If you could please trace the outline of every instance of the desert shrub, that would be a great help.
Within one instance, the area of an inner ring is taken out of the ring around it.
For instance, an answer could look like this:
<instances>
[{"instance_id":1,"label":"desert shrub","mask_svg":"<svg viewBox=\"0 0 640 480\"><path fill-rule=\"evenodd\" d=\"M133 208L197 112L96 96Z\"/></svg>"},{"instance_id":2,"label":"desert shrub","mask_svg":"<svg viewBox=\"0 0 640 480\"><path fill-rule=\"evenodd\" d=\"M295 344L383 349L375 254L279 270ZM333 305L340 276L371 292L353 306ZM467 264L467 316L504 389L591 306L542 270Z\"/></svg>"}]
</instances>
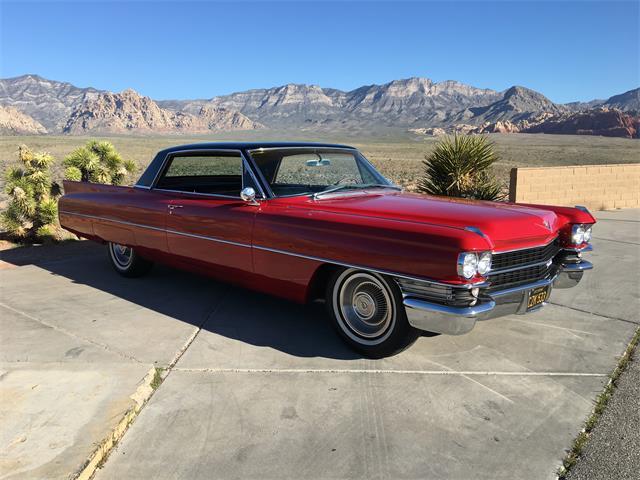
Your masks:
<instances>
[{"instance_id":1,"label":"desert shrub","mask_svg":"<svg viewBox=\"0 0 640 480\"><path fill-rule=\"evenodd\" d=\"M8 167L5 173L5 191L9 197L8 207L0 214L0 221L4 230L14 237L21 238L44 239L51 236L57 221L57 198L60 194L60 186L51 180L51 167L54 162L54 158L46 152L32 152L28 147L21 145L18 151L19 164Z\"/></svg>"},{"instance_id":2,"label":"desert shrub","mask_svg":"<svg viewBox=\"0 0 640 480\"><path fill-rule=\"evenodd\" d=\"M488 141L487 136L475 135L455 135L445 137L437 143L431 154L425 157L424 166L424 172L418 184L418 190L424 193L439 195L487 200L501 200L505 198L505 188L493 175L491 168L498 158L493 143Z\"/></svg>"},{"instance_id":3,"label":"desert shrub","mask_svg":"<svg viewBox=\"0 0 640 480\"><path fill-rule=\"evenodd\" d=\"M131 160L124 160L109 141L89 141L86 145L75 150L64 159L64 164L65 168L64 177L68 180L117 185L122 185L127 180L129 176L137 171L137 165Z\"/></svg>"}]
</instances>

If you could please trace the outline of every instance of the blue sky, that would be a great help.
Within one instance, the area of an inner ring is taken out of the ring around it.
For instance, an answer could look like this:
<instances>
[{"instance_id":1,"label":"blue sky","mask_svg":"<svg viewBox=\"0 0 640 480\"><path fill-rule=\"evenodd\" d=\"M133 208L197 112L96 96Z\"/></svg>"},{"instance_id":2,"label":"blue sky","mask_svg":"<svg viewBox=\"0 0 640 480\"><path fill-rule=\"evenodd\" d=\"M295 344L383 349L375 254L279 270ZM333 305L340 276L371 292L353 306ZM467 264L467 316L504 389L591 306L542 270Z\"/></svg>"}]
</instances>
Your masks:
<instances>
[{"instance_id":1,"label":"blue sky","mask_svg":"<svg viewBox=\"0 0 640 480\"><path fill-rule=\"evenodd\" d=\"M150 1L128 2L44 2L0 0L0 76L4 78L30 73L79 85L118 91L129 87L156 99L183 98L205 98L247 89L274 86L289 83L308 83L347 90L358 86L414 76L427 77L437 81L452 79L477 86L501 90L517 83L537 90L557 102L604 98L639 86L639 2L587 1L518 1L310 2L156 2Z\"/></svg>"}]
</instances>

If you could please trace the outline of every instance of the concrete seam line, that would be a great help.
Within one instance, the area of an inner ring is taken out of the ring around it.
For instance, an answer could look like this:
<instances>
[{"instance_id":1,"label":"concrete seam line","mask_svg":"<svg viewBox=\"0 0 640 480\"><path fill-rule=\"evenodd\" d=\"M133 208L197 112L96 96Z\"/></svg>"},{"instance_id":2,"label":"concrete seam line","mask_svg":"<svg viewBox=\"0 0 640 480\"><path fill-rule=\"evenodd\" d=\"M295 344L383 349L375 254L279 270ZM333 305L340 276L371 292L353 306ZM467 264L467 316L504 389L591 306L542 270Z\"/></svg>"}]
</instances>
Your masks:
<instances>
[{"instance_id":1,"label":"concrete seam line","mask_svg":"<svg viewBox=\"0 0 640 480\"><path fill-rule=\"evenodd\" d=\"M619 317L613 317L593 312L578 308L565 305L549 301L548 303L552 305L561 307L573 310L582 313L584 313L603 318L610 320L621 321L621 322L630 323L634 325L638 325L639 323L635 321L621 318Z\"/></svg>"},{"instance_id":2,"label":"concrete seam line","mask_svg":"<svg viewBox=\"0 0 640 480\"><path fill-rule=\"evenodd\" d=\"M108 456L115 448L137 416L143 408L149 401L161 383L154 388L153 386L156 376L160 370L154 366L146 375L142 383L130 397L137 404L125 414L111 434L98 448L89 459L85 465L73 480L90 480L94 475L97 470L106 460ZM193 342L202 328L202 326L210 316L215 314L222 302L219 302L216 306L209 310L201 322L187 340L183 346L174 357L161 375L160 373L161 382L165 380L181 357Z\"/></svg>"},{"instance_id":3,"label":"concrete seam line","mask_svg":"<svg viewBox=\"0 0 640 480\"><path fill-rule=\"evenodd\" d=\"M216 314L220 307L223 302L221 299L214 307L210 308L200 323L192 334L187 340L181 349L177 353L169 364L163 379L167 376L177 363L186 351L195 340L198 335L201 331L204 324L209 318ZM224 296L229 289L230 288L225 288L222 293L221 297L224 298Z\"/></svg>"},{"instance_id":4,"label":"concrete seam line","mask_svg":"<svg viewBox=\"0 0 640 480\"><path fill-rule=\"evenodd\" d=\"M598 218L597 221L598 223L606 221L620 222L639 223L640 223L640 221L636 220L620 219L602 218Z\"/></svg>"},{"instance_id":5,"label":"concrete seam line","mask_svg":"<svg viewBox=\"0 0 640 480\"><path fill-rule=\"evenodd\" d=\"M91 479L97 470L122 438L136 417L154 393L151 384L154 378L156 371L155 367L150 369L134 393L130 397L136 404L127 411L118 423L112 430L108 437L104 439L77 473L74 474L70 477L75 480L87 480Z\"/></svg>"},{"instance_id":6,"label":"concrete seam line","mask_svg":"<svg viewBox=\"0 0 640 480\"><path fill-rule=\"evenodd\" d=\"M43 325L56 331L99 347L107 351L118 355L124 358L140 364L144 363L132 356L119 351L111 349L108 345L97 342L88 338L83 337L42 320L27 313L0 302L0 307L4 308Z\"/></svg>"},{"instance_id":7,"label":"concrete seam line","mask_svg":"<svg viewBox=\"0 0 640 480\"><path fill-rule=\"evenodd\" d=\"M610 239L609 238L597 237L594 236L593 239L604 241L607 241L615 243L626 244L630 245L639 246L640 244L640 243L626 241Z\"/></svg>"},{"instance_id":8,"label":"concrete seam line","mask_svg":"<svg viewBox=\"0 0 640 480\"><path fill-rule=\"evenodd\" d=\"M461 374L461 377L475 384L497 396L508 402L513 404L515 402L508 397L486 385L471 376L465 374ZM445 371L453 372L454 370L446 365L437 362L431 359L429 361L439 367L445 369Z\"/></svg>"},{"instance_id":9,"label":"concrete seam line","mask_svg":"<svg viewBox=\"0 0 640 480\"><path fill-rule=\"evenodd\" d=\"M215 374L222 373L274 373L291 374L306 373L311 374L334 373L361 374L389 374L412 375L436 375L465 376L469 375L486 376L538 376L561 377L607 377L608 373L554 372L534 372L484 371L420 370L401 370L379 369L253 369L231 368L186 368L176 367L172 370L179 372L188 372L211 373Z\"/></svg>"},{"instance_id":10,"label":"concrete seam line","mask_svg":"<svg viewBox=\"0 0 640 480\"><path fill-rule=\"evenodd\" d=\"M534 322L529 320L523 320L506 316L506 320L516 322L525 323L525 324L560 330L565 331L573 335L579 339L583 338L576 334L593 335L597 335L594 333L555 325L551 325L538 322Z\"/></svg>"}]
</instances>

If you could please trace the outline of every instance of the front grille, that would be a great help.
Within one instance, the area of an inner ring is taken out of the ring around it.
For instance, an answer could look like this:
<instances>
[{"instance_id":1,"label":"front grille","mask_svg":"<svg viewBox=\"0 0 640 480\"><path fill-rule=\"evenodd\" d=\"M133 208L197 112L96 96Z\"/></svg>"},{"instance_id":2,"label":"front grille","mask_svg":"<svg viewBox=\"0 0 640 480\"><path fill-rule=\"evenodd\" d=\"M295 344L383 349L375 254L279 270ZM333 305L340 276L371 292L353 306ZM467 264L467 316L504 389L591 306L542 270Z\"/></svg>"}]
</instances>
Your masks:
<instances>
[{"instance_id":1,"label":"front grille","mask_svg":"<svg viewBox=\"0 0 640 480\"><path fill-rule=\"evenodd\" d=\"M490 286L489 291L497 290L505 288L510 288L544 279L548 276L553 266L552 264L537 265L539 266L528 267L499 274L496 274L490 277Z\"/></svg>"},{"instance_id":2,"label":"front grille","mask_svg":"<svg viewBox=\"0 0 640 480\"><path fill-rule=\"evenodd\" d=\"M498 270L522 266L529 264L547 261L552 258L560 251L560 247L556 238L556 240L544 246L531 248L509 252L494 254L492 258L492 270Z\"/></svg>"},{"instance_id":3,"label":"front grille","mask_svg":"<svg viewBox=\"0 0 640 480\"><path fill-rule=\"evenodd\" d=\"M403 294L407 296L414 297L441 304L460 307L466 307L472 304L476 300L471 293L470 289L464 288L453 288L449 286L400 278L396 278Z\"/></svg>"},{"instance_id":4,"label":"front grille","mask_svg":"<svg viewBox=\"0 0 640 480\"><path fill-rule=\"evenodd\" d=\"M497 290L514 287L530 283L547 278L550 274L553 267L553 260L561 250L558 239L544 246L531 248L509 252L494 254L492 260L492 269L489 275L490 286L489 291Z\"/></svg>"}]
</instances>

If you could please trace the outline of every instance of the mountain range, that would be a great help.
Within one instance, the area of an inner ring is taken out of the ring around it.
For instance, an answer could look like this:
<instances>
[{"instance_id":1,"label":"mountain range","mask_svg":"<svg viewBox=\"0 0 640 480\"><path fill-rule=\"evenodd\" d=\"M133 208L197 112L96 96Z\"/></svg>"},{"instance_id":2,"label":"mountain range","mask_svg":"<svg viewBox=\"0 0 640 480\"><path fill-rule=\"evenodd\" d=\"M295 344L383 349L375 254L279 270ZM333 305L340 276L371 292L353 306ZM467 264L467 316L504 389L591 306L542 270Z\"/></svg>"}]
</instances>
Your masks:
<instances>
[{"instance_id":1,"label":"mountain range","mask_svg":"<svg viewBox=\"0 0 640 480\"><path fill-rule=\"evenodd\" d=\"M497 124L511 123L519 131L552 119L557 123L587 111L615 109L620 112L625 122L635 125L640 108L640 88L602 100L557 105L540 93L517 85L504 91L478 88L455 81L434 82L425 78L412 78L392 81L382 85L369 85L346 91L312 85L291 84L265 89L255 89L207 99L154 101L131 90L115 93L89 88L78 88L68 83L49 80L34 74L0 80L0 106L13 108L21 115L16 128L4 127L3 132L39 133L43 127L49 133L83 134L93 132L118 133L205 133L211 131L269 128L274 129L297 129L304 128L333 131L394 128L413 129L433 128L447 130L459 125L468 125L488 131L501 131ZM29 116L33 121L33 126L26 120ZM636 135L636 131L621 136ZM601 115L590 115L596 119Z\"/></svg>"}]
</instances>

